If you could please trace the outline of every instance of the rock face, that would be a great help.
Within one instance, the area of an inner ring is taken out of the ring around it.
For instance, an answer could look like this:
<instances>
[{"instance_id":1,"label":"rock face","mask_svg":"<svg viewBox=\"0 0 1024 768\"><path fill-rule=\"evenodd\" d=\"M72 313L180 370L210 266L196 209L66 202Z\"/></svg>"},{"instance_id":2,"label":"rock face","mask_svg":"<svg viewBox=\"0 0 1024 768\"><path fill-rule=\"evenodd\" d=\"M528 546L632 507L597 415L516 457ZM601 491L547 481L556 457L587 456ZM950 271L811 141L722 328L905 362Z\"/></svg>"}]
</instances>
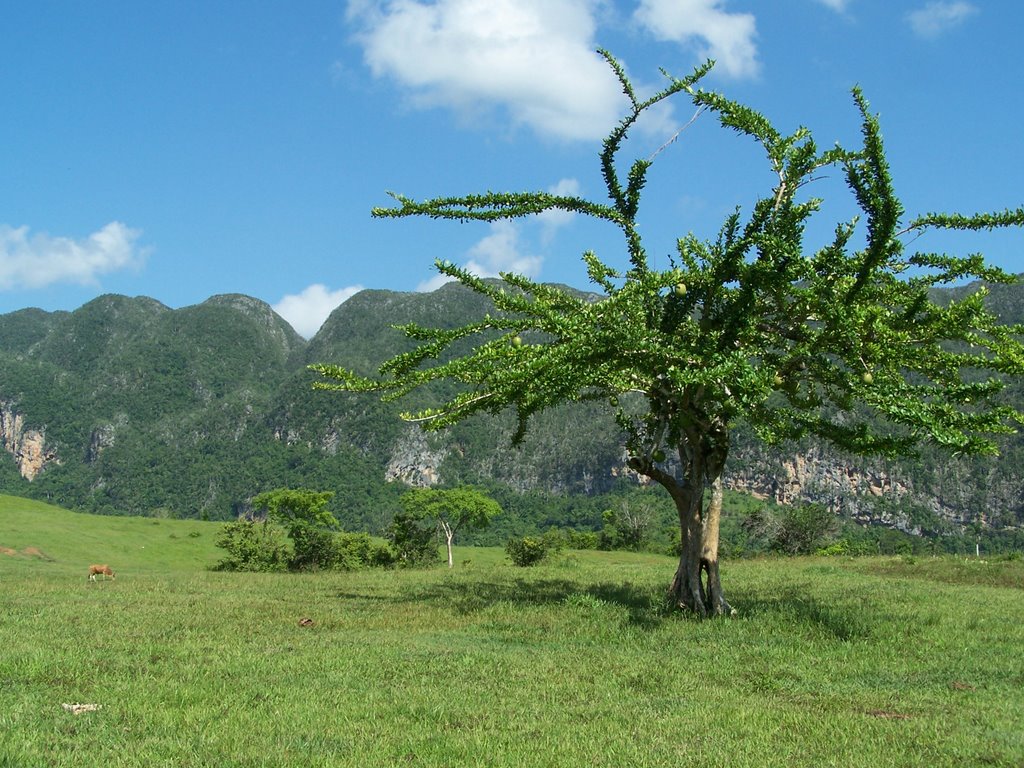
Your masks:
<instances>
[{"instance_id":1,"label":"rock face","mask_svg":"<svg viewBox=\"0 0 1024 768\"><path fill-rule=\"evenodd\" d=\"M905 483L891 475L885 468L868 464L856 465L841 461L818 448L812 449L776 460L772 471L765 472L765 464L770 462L769 456L762 457L762 462L757 462L730 473L729 483L735 490L742 490L760 499L769 499L781 505L813 499L817 501L840 497L844 498L893 496L899 498L910 491Z\"/></svg>"},{"instance_id":2,"label":"rock face","mask_svg":"<svg viewBox=\"0 0 1024 768\"><path fill-rule=\"evenodd\" d=\"M791 455L779 454L770 455L754 450L752 456L739 456L739 466L728 471L725 480L727 487L779 504L819 503L836 512L842 512L862 522L879 522L909 531L913 528L909 521L888 511L900 502L914 500L914 490L907 480L881 462L834 455L818 446Z\"/></svg>"},{"instance_id":3,"label":"rock face","mask_svg":"<svg viewBox=\"0 0 1024 768\"><path fill-rule=\"evenodd\" d=\"M4 402L0 404L0 442L5 450L15 458L21 476L30 481L34 480L49 463L60 463L55 451L46 447L44 431L25 428L23 416L15 411L10 403Z\"/></svg>"},{"instance_id":4,"label":"rock face","mask_svg":"<svg viewBox=\"0 0 1024 768\"><path fill-rule=\"evenodd\" d=\"M781 505L815 503L864 523L880 523L913 533L914 527L906 516L893 511L899 508L901 501L928 505L951 519L955 517L951 510L938 507L933 500L919 498L909 480L882 462L841 456L815 445L792 453L772 452L746 444L743 449L731 458L723 479L726 488ZM650 483L648 479L636 473L626 465L627 455L623 452L621 466L612 469L614 476L627 477L641 484ZM678 463L672 470L678 472Z\"/></svg>"},{"instance_id":5,"label":"rock face","mask_svg":"<svg viewBox=\"0 0 1024 768\"><path fill-rule=\"evenodd\" d=\"M400 481L414 487L431 487L440 481L440 466L447 454L447 449L432 447L429 443L428 436L418 427L410 425L404 432L394 447L392 454L385 471L386 482Z\"/></svg>"},{"instance_id":6,"label":"rock face","mask_svg":"<svg viewBox=\"0 0 1024 768\"><path fill-rule=\"evenodd\" d=\"M86 462L90 464L96 463L99 459L103 451L113 446L116 440L116 431L119 426L122 427L127 423L127 416L120 416L118 423L109 423L98 426L92 431L86 453Z\"/></svg>"}]
</instances>

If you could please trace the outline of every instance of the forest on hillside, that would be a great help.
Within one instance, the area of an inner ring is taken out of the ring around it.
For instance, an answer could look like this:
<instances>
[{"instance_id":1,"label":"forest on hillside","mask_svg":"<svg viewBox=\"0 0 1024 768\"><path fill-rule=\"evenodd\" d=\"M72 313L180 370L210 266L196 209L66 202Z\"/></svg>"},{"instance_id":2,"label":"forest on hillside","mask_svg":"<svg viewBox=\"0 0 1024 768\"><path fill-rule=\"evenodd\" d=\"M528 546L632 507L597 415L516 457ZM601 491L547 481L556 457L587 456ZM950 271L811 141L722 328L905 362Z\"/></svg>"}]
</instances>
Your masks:
<instances>
[{"instance_id":1,"label":"forest on hillside","mask_svg":"<svg viewBox=\"0 0 1024 768\"><path fill-rule=\"evenodd\" d=\"M562 528L601 531L605 512L643 501L645 490L625 467L619 427L598 403L558 408L537 418L523 446L511 447L512 416L477 417L443 434L421 435L398 418L398 412L427 405L445 392L427 392L399 405L384 404L372 395L314 393L308 363L329 361L367 372L409 344L392 326L409 322L450 327L487 311L479 297L451 283L428 295L365 290L339 307L310 342L301 338L263 302L239 295L217 296L199 305L173 310L152 299L105 295L72 312L19 311L0 316L0 423L5 451L0 452L0 492L52 501L72 509L99 513L227 520L245 513L253 496L273 488L298 487L335 491L331 509L347 529L382 532L409 484L476 485L500 501L509 514L474 540L500 544L508 535ZM1001 541L1011 541L1024 520L1021 443L1016 436L1004 441L1000 459L956 459L931 448L902 463L838 455L812 443L767 450L740 432L733 450L731 488L771 501L822 503L845 519L937 537L955 537L979 529ZM989 304L1009 323L1024 319L1024 288L1014 285L993 286ZM45 466L29 481L21 470L27 441L35 434ZM672 511L656 506L657 528L672 529ZM1006 391L1015 402L1024 398L1019 382ZM746 501L738 503L737 520L746 515Z\"/></svg>"}]
</instances>

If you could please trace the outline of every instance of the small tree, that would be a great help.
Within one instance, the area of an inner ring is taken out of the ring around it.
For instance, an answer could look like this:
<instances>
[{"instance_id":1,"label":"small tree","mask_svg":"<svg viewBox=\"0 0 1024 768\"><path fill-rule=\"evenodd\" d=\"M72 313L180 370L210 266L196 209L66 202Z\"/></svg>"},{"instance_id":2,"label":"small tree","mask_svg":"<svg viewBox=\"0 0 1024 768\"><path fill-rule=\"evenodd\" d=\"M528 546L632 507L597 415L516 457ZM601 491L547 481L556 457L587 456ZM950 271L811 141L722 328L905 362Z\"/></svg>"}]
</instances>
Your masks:
<instances>
[{"instance_id":1,"label":"small tree","mask_svg":"<svg viewBox=\"0 0 1024 768\"><path fill-rule=\"evenodd\" d=\"M436 523L428 526L421 519L402 511L396 514L388 527L386 535L394 550L394 562L405 567L414 567L436 563L439 557L436 535L437 531Z\"/></svg>"},{"instance_id":2,"label":"small tree","mask_svg":"<svg viewBox=\"0 0 1024 768\"><path fill-rule=\"evenodd\" d=\"M545 537L531 536L525 536L521 538L510 538L506 544L506 552L513 564L520 567L528 567L536 565L547 559L551 551L551 541Z\"/></svg>"},{"instance_id":3,"label":"small tree","mask_svg":"<svg viewBox=\"0 0 1024 768\"><path fill-rule=\"evenodd\" d=\"M631 502L627 499L623 499L618 509L605 510L602 514L603 528L600 537L600 545L602 549L627 549L637 551L643 548L648 541L657 518L656 511L651 503L645 500Z\"/></svg>"},{"instance_id":4,"label":"small tree","mask_svg":"<svg viewBox=\"0 0 1024 768\"><path fill-rule=\"evenodd\" d=\"M433 522L443 535L446 543L448 567L453 568L453 538L460 529L471 528L480 529L486 527L496 515L501 514L501 507L497 502L478 491L471 488L460 488L451 490L429 489L414 489L402 495L400 502L407 517L411 520L428 520Z\"/></svg>"},{"instance_id":5,"label":"small tree","mask_svg":"<svg viewBox=\"0 0 1024 768\"><path fill-rule=\"evenodd\" d=\"M295 570L312 570L333 566L337 557L332 530L338 529L338 522L326 506L334 494L330 492L320 492L304 489L276 489L257 495L252 501L254 508L266 511L267 519L284 527L293 544L293 552L290 567Z\"/></svg>"},{"instance_id":6,"label":"small tree","mask_svg":"<svg viewBox=\"0 0 1024 768\"><path fill-rule=\"evenodd\" d=\"M751 512L744 520L743 527L748 535L760 546L790 555L810 554L830 541L837 528L836 516L824 505L813 503L773 507L761 507Z\"/></svg>"},{"instance_id":7,"label":"small tree","mask_svg":"<svg viewBox=\"0 0 1024 768\"><path fill-rule=\"evenodd\" d=\"M1005 374L1024 374L1023 327L1005 327L985 306L986 289L979 285L945 304L933 301L932 287L972 279L1011 283L1013 276L985 265L982 257L908 251L908 242L929 230L976 230L1024 225L1024 209L977 215L928 214L908 219L894 189L878 125L859 89L852 92L864 136L861 147L820 150L805 127L786 135L753 109L696 87L711 63L641 101L620 64L605 53L629 101L628 113L607 137L599 160L609 199L604 202L542 192L466 195L418 202L395 194L398 208L375 209L374 216L487 221L532 216L552 209L579 213L618 227L625 243L624 264L612 266L588 251L583 257L600 299L504 273L502 288L446 261L436 268L491 300L497 311L458 329L432 329L410 324L402 329L419 347L383 363L378 378L366 378L335 365L317 365L321 388L349 391L383 391L388 400L435 381L454 381L465 387L440 407L405 416L437 430L479 413L516 409L521 440L532 415L563 402L603 399L615 410L626 439L630 468L661 485L676 504L680 526L680 560L669 591L675 603L701 615L731 613L720 579L718 551L723 484L732 430L743 421L768 444L814 436L856 453L894 455L910 453L924 440L960 453L995 454L994 436L1012 432L1024 415L1000 401ZM637 223L641 194L656 154L633 161L623 177L618 160L628 134L645 111L681 92L717 116L722 126L760 144L775 184L745 213L737 208L711 241L684 234L668 269L653 268ZM830 243L808 250L804 231L822 202L805 193L827 167L840 170L863 217L836 223ZM445 356L453 344L472 336L477 344L466 354Z\"/></svg>"},{"instance_id":8,"label":"small tree","mask_svg":"<svg viewBox=\"0 0 1024 768\"><path fill-rule=\"evenodd\" d=\"M828 542L836 530L836 516L822 504L806 503L781 508L781 523L775 545L782 551L788 554L809 554Z\"/></svg>"},{"instance_id":9,"label":"small tree","mask_svg":"<svg viewBox=\"0 0 1024 768\"><path fill-rule=\"evenodd\" d=\"M276 526L270 526L265 522L259 523L248 520L240 520L224 525L217 537L215 545L226 551L226 555L214 566L214 570L241 571L281 571L285 569L289 560L289 548L281 529Z\"/></svg>"}]
</instances>

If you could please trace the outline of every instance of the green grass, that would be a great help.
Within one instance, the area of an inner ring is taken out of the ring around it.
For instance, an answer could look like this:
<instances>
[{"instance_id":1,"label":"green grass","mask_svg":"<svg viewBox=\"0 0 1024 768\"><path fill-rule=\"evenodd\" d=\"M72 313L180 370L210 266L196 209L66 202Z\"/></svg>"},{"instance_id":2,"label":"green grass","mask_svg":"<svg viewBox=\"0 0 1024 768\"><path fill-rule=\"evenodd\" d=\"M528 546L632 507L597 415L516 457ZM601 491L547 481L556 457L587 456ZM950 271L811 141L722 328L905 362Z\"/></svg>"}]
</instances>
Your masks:
<instances>
[{"instance_id":1,"label":"green grass","mask_svg":"<svg viewBox=\"0 0 1024 768\"><path fill-rule=\"evenodd\" d=\"M703 622L665 612L660 599L674 564L669 558L621 553L574 552L550 566L511 568L499 549L456 549L456 569L299 575L210 573L214 524L89 517L0 499L0 544L20 553L0 557L0 766L687 766L1019 766L1024 764L1024 562L964 563L955 559L774 559L727 562L723 577L737 617ZM83 562L108 559L119 575L116 582L86 584ZM62 710L61 703L100 703L103 709L77 715ZM47 552L49 560L19 554L30 545Z\"/></svg>"},{"instance_id":2,"label":"green grass","mask_svg":"<svg viewBox=\"0 0 1024 768\"><path fill-rule=\"evenodd\" d=\"M117 575L151 571L165 574L169 570L188 570L207 567L218 561L224 553L215 547L214 540L222 524L215 523L134 517L113 517L79 514L35 501L0 494L0 563L10 559L21 561L21 567L30 568L28 562L48 562L47 574L76 568L86 578L88 566L93 563L109 563Z\"/></svg>"}]
</instances>

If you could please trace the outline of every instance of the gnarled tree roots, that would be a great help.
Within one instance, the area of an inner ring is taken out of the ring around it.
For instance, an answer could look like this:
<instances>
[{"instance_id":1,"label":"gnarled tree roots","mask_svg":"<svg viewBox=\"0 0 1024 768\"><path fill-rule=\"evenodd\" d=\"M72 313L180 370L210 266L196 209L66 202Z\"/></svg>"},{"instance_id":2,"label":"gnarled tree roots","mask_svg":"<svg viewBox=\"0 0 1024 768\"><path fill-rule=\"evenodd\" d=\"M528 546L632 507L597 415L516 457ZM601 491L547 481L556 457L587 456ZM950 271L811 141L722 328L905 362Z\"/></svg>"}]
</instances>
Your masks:
<instances>
[{"instance_id":1,"label":"gnarled tree roots","mask_svg":"<svg viewBox=\"0 0 1024 768\"><path fill-rule=\"evenodd\" d=\"M714 616L734 615L735 611L725 599L721 585L717 560L700 559L693 562L683 555L669 591L669 598L675 607L693 612L702 618Z\"/></svg>"}]
</instances>

